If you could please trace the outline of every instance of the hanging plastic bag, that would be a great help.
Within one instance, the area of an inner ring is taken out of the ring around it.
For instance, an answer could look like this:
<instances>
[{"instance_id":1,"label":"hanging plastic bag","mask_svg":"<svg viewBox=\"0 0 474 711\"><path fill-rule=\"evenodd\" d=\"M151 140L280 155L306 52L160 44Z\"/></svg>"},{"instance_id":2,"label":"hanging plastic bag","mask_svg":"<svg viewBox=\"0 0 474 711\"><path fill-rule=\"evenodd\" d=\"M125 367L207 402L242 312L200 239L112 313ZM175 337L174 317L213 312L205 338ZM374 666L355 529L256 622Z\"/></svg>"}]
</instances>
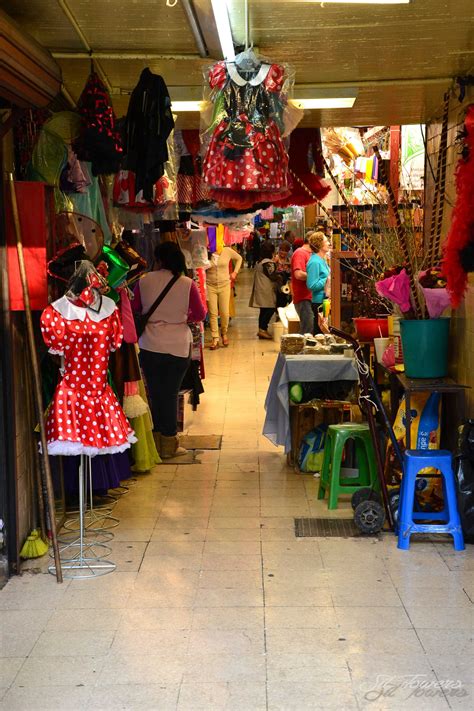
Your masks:
<instances>
[{"instance_id":1,"label":"hanging plastic bag","mask_svg":"<svg viewBox=\"0 0 474 711\"><path fill-rule=\"evenodd\" d=\"M241 53L231 62L216 62L205 74L203 109L201 115L201 133L204 181L209 188L211 198L226 208L248 209L257 204L272 202L290 195L288 172L288 156L284 138L288 133L285 123L285 117L291 119L291 129L296 125L297 119L294 112L284 114L294 81L294 73L289 67L263 60L250 49Z\"/></svg>"},{"instance_id":2,"label":"hanging plastic bag","mask_svg":"<svg viewBox=\"0 0 474 711\"><path fill-rule=\"evenodd\" d=\"M317 427L305 435L301 444L299 456L299 467L301 472L320 472L322 468L324 452L324 446L328 425L322 424Z\"/></svg>"},{"instance_id":3,"label":"hanging plastic bag","mask_svg":"<svg viewBox=\"0 0 474 711\"><path fill-rule=\"evenodd\" d=\"M459 429L457 448L454 457L455 476L457 484L457 496L458 506L465 542L470 543L474 543L474 420L470 419L467 423L463 424Z\"/></svg>"}]
</instances>

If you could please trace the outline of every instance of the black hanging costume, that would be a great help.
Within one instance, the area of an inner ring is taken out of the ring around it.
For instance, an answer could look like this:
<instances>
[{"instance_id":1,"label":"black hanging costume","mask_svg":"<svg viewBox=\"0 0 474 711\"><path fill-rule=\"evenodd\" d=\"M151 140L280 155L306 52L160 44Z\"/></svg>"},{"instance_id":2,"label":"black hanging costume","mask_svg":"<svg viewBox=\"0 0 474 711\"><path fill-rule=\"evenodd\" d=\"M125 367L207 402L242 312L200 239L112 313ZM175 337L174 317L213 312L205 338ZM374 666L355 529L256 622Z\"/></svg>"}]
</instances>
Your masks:
<instances>
[{"instance_id":1,"label":"black hanging costume","mask_svg":"<svg viewBox=\"0 0 474 711\"><path fill-rule=\"evenodd\" d=\"M142 188L145 200L152 201L154 184L164 175L164 164L168 159L167 139L174 127L174 122L171 110L171 102L166 84L161 76L153 74L147 67L142 72L138 83L132 93L124 126L124 145L126 156L124 168L134 172L136 177L136 190L137 194Z\"/></svg>"}]
</instances>

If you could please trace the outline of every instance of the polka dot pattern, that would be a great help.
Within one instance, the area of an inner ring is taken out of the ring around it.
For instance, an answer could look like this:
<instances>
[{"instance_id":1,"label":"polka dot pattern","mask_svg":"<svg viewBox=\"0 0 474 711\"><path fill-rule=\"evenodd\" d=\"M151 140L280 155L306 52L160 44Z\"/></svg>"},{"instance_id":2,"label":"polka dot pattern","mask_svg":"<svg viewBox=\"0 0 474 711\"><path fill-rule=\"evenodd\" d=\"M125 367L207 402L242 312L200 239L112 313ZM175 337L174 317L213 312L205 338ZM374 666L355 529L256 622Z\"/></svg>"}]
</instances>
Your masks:
<instances>
[{"instance_id":1,"label":"polka dot pattern","mask_svg":"<svg viewBox=\"0 0 474 711\"><path fill-rule=\"evenodd\" d=\"M91 321L87 315L84 321L66 321L52 306L48 306L41 317L41 328L43 339L51 350L64 354L64 373L53 398L46 423L48 447L51 454L70 454L73 447L82 447L91 455L126 448L132 440L133 432L107 380L108 353L120 347L122 340L122 327L118 311L97 324Z\"/></svg>"},{"instance_id":2,"label":"polka dot pattern","mask_svg":"<svg viewBox=\"0 0 474 711\"><path fill-rule=\"evenodd\" d=\"M225 63L219 62L211 69L209 80L211 88L222 88L225 101L226 114L215 129L209 144L203 164L203 178L213 197L219 189L238 200L243 198L245 205L266 201L264 197L270 195L270 200L282 197L288 191L288 156L277 124L270 114L270 108L273 104L269 97L271 93L279 93L282 89L284 78L284 69L278 65L272 65L264 81L255 85L248 84L244 90L236 85L233 78L227 74ZM248 106L254 107L250 112Z\"/></svg>"}]
</instances>

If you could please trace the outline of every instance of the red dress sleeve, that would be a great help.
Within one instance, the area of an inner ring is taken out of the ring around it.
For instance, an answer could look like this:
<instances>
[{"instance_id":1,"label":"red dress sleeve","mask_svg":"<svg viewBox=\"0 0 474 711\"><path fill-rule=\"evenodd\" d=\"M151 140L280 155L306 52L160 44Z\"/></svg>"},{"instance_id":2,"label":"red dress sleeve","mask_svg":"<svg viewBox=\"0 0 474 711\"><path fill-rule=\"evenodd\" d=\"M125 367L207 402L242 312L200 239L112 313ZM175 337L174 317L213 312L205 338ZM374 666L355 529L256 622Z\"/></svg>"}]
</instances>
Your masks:
<instances>
[{"instance_id":1,"label":"red dress sleeve","mask_svg":"<svg viewBox=\"0 0 474 711\"><path fill-rule=\"evenodd\" d=\"M43 312L41 318L41 330L43 339L51 354L59 355L63 355L66 337L66 328L64 319L61 314L56 311L50 304Z\"/></svg>"},{"instance_id":2,"label":"red dress sleeve","mask_svg":"<svg viewBox=\"0 0 474 711\"><path fill-rule=\"evenodd\" d=\"M282 90L285 74L285 69L281 65L273 64L271 66L264 83L266 90L273 92L278 93Z\"/></svg>"},{"instance_id":3,"label":"red dress sleeve","mask_svg":"<svg viewBox=\"0 0 474 711\"><path fill-rule=\"evenodd\" d=\"M116 308L112 315L110 317L110 351L113 352L120 348L123 340L123 329L118 309Z\"/></svg>"},{"instance_id":4,"label":"red dress sleeve","mask_svg":"<svg viewBox=\"0 0 474 711\"><path fill-rule=\"evenodd\" d=\"M227 76L225 62L221 61L214 64L211 68L209 72L209 78L208 76L209 85L211 89L222 89L225 85Z\"/></svg>"}]
</instances>

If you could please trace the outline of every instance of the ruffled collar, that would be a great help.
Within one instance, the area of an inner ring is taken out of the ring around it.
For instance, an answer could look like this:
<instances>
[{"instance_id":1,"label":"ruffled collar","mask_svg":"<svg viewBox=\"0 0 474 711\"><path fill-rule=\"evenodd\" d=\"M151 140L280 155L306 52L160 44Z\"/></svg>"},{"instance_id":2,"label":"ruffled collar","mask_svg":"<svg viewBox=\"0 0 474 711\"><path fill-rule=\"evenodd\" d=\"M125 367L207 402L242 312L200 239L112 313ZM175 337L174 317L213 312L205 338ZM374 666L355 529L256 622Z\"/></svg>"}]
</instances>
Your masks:
<instances>
[{"instance_id":1,"label":"ruffled collar","mask_svg":"<svg viewBox=\"0 0 474 711\"><path fill-rule=\"evenodd\" d=\"M102 304L100 310L98 312L75 305L68 300L65 295L51 304L55 311L61 314L66 320L71 321L77 320L84 321L86 317L95 322L100 322L112 315L116 308L115 302L107 296L102 296Z\"/></svg>"},{"instance_id":2,"label":"ruffled collar","mask_svg":"<svg viewBox=\"0 0 474 711\"><path fill-rule=\"evenodd\" d=\"M232 80L239 86L244 86L248 84L255 86L260 85L266 78L270 70L271 65L267 64L262 64L256 75L251 79L247 81L240 75L234 62L230 62L226 64L228 72Z\"/></svg>"}]
</instances>

